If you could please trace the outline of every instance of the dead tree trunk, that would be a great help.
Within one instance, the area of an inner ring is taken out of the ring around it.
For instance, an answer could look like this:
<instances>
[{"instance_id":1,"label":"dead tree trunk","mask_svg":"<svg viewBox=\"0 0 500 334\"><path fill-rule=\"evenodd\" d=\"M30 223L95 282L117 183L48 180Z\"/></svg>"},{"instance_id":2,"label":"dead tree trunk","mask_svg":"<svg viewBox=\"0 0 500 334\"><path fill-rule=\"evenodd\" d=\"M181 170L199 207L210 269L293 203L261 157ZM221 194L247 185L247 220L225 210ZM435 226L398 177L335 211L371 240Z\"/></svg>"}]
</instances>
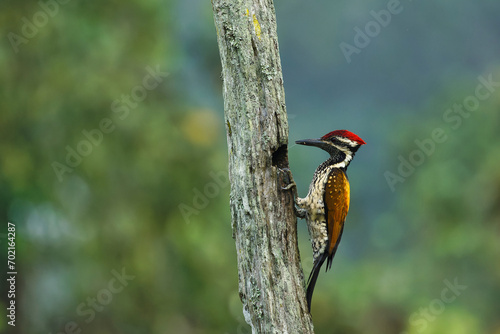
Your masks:
<instances>
[{"instance_id":1,"label":"dead tree trunk","mask_svg":"<svg viewBox=\"0 0 500 334\"><path fill-rule=\"evenodd\" d=\"M293 210L292 192L281 189L291 181L283 170L288 168L287 146L288 131L281 65L278 46L274 5L272 0L212 0L222 66L224 105L229 157L229 175L231 183L230 203L232 219L233 236L236 242L239 278L239 289L246 321L251 325L253 333L313 333L313 327L305 300L304 281L297 244L296 219Z\"/></svg>"}]
</instances>

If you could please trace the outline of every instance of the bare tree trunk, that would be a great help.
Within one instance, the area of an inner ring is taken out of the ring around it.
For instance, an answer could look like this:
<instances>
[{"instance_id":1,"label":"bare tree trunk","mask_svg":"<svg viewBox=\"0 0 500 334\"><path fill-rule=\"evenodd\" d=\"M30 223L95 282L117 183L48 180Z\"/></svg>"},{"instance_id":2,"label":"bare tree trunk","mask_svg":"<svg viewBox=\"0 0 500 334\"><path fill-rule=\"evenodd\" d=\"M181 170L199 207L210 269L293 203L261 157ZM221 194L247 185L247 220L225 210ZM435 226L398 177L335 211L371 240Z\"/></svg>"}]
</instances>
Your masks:
<instances>
[{"instance_id":1,"label":"bare tree trunk","mask_svg":"<svg viewBox=\"0 0 500 334\"><path fill-rule=\"evenodd\" d=\"M224 104L229 157L229 175L231 183L230 205L231 209L233 234L237 248L240 296L246 321L251 325L253 333L313 333L313 327L305 299L304 280L297 243L296 220L293 210L292 192L281 189L291 181L283 170L288 168L287 146L288 131L282 75L277 38L275 11L272 0L212 0L222 66Z\"/></svg>"}]
</instances>

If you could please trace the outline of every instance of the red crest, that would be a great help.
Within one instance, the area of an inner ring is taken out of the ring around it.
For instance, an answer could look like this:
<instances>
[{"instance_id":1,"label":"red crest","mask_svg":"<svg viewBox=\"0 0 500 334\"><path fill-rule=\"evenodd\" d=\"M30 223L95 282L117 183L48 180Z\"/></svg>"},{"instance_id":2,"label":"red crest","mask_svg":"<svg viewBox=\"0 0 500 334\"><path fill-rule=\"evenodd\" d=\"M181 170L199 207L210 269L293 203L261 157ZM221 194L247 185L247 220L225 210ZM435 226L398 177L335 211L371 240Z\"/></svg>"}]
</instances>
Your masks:
<instances>
[{"instance_id":1,"label":"red crest","mask_svg":"<svg viewBox=\"0 0 500 334\"><path fill-rule=\"evenodd\" d=\"M347 130L335 130L321 137L322 140L326 140L331 138L332 137L337 136L346 138L355 142L359 144L359 145L363 145L367 143L366 142L360 138L360 137L353 133Z\"/></svg>"}]
</instances>

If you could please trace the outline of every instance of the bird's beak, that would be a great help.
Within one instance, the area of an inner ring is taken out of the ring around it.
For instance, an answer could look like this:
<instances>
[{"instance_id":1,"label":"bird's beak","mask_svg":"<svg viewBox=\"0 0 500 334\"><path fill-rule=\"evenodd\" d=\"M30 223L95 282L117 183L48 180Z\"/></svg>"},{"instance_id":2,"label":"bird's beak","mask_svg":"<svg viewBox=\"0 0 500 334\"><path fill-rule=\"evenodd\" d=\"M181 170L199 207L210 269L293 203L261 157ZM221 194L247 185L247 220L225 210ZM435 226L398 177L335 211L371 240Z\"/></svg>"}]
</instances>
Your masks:
<instances>
[{"instance_id":1,"label":"bird's beak","mask_svg":"<svg viewBox=\"0 0 500 334\"><path fill-rule=\"evenodd\" d=\"M324 141L320 139L306 139L302 140L299 140L295 142L297 144L309 146L314 146L318 147L322 149L326 149L326 148L330 147L330 145Z\"/></svg>"}]
</instances>

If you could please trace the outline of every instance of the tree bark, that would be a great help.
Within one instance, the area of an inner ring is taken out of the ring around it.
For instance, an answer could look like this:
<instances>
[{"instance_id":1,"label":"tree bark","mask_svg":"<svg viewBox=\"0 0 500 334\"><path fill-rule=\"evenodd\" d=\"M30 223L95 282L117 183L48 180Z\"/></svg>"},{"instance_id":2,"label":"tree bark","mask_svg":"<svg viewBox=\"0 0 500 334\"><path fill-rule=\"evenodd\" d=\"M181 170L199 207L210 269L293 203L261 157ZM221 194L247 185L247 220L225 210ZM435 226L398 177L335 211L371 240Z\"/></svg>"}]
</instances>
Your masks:
<instances>
[{"instance_id":1,"label":"tree bark","mask_svg":"<svg viewBox=\"0 0 500 334\"><path fill-rule=\"evenodd\" d=\"M313 333L313 327L305 299L304 280L297 242L296 219L293 209L292 191L281 189L292 181L284 171L288 168L287 144L288 140L288 130L282 74L277 37L275 12L272 0L212 0L213 9L222 66L223 90L229 161L229 176L231 184L230 202L233 234L237 250L240 296L246 321L250 324L253 333Z\"/></svg>"}]
</instances>

